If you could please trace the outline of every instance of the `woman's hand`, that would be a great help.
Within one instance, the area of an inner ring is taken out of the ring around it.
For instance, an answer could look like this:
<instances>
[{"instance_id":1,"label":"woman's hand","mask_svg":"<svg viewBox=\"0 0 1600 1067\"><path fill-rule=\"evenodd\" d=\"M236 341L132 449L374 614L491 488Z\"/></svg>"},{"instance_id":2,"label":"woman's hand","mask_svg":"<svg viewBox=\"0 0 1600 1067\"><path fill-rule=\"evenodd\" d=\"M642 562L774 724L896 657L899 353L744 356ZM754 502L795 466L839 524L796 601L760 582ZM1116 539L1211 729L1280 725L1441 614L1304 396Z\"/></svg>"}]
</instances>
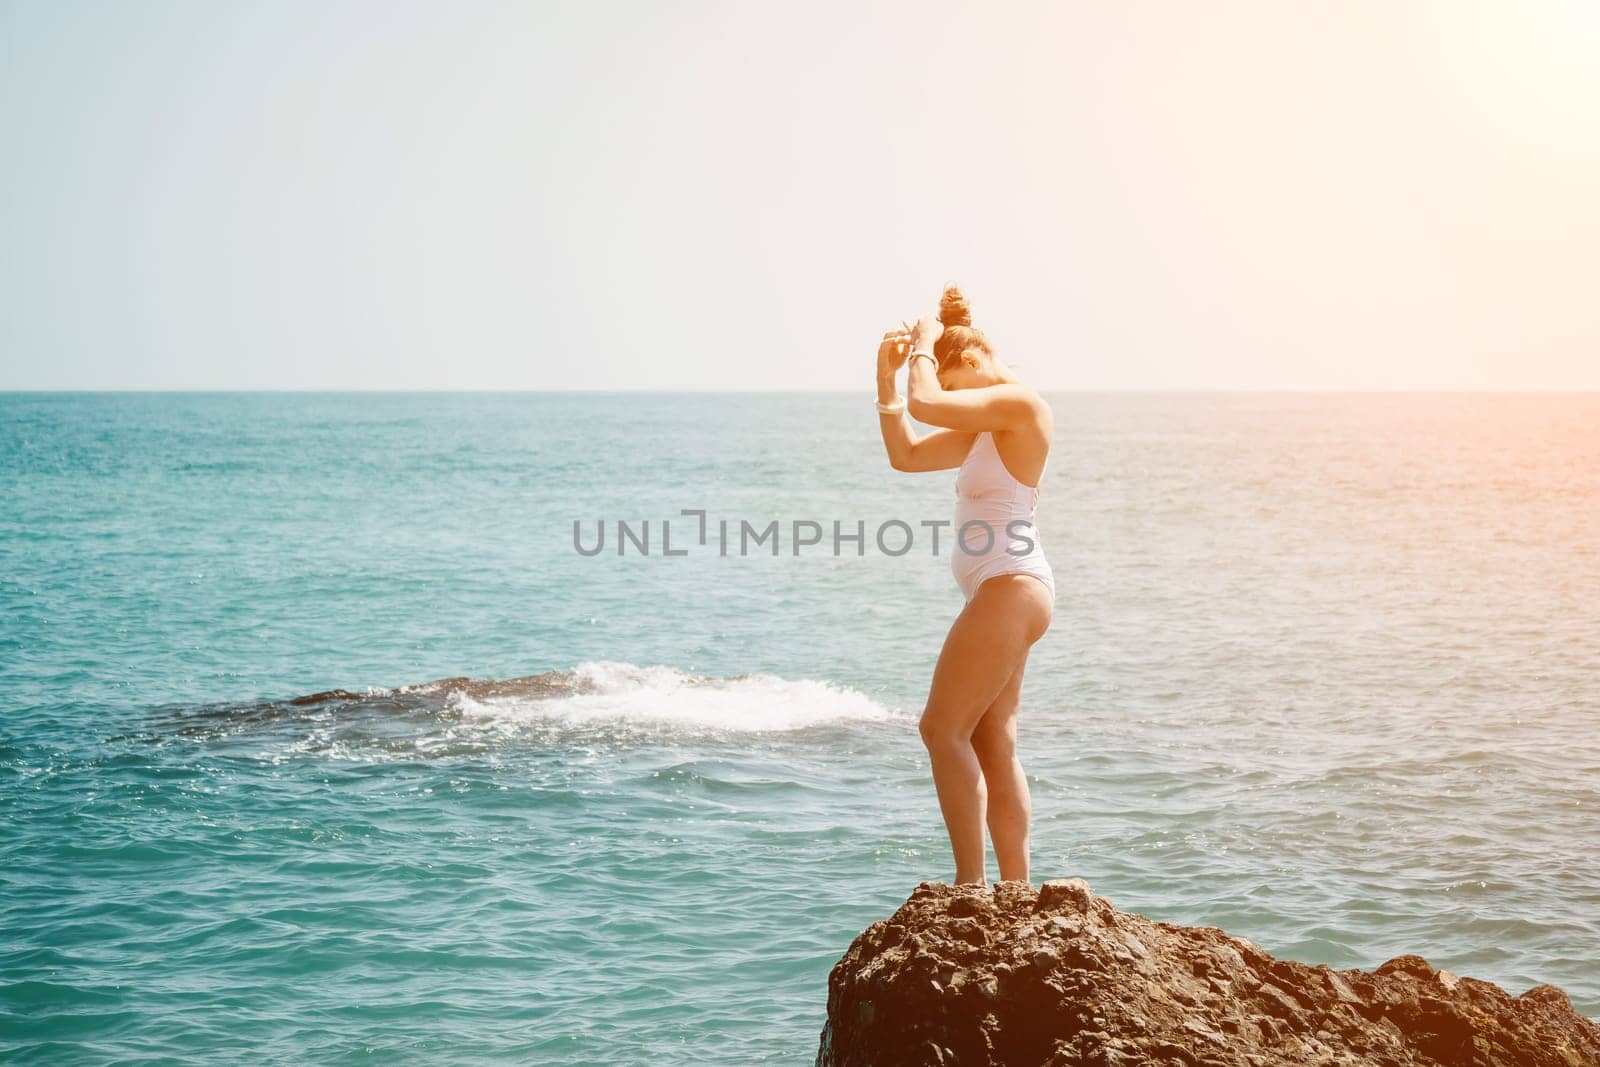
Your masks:
<instances>
[{"instance_id":1,"label":"woman's hand","mask_svg":"<svg viewBox=\"0 0 1600 1067\"><path fill-rule=\"evenodd\" d=\"M884 334L878 350L878 369L880 375L894 375L906 363L911 347L911 332L902 321L902 328L888 331Z\"/></svg>"},{"instance_id":2,"label":"woman's hand","mask_svg":"<svg viewBox=\"0 0 1600 1067\"><path fill-rule=\"evenodd\" d=\"M911 330L911 348L921 351L932 351L935 344L944 332L944 327L937 312L932 312L920 318Z\"/></svg>"}]
</instances>

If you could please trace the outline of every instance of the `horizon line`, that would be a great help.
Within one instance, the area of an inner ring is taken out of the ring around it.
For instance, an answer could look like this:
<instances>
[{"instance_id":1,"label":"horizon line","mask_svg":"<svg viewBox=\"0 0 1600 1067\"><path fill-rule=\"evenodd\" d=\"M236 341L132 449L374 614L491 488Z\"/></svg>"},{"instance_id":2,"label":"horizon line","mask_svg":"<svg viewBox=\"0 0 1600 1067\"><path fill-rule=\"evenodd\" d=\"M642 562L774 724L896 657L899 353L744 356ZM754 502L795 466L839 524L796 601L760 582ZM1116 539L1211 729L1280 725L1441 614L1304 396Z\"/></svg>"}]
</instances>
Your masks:
<instances>
[{"instance_id":1,"label":"horizon line","mask_svg":"<svg viewBox=\"0 0 1600 1067\"><path fill-rule=\"evenodd\" d=\"M430 388L186 387L164 388L134 387L58 387L54 388L0 388L0 395L422 395L543 395L548 394L595 395L876 395L872 388L771 389L714 387L682 389L623 388ZM1074 387L1037 389L1040 394L1122 395L1166 395L1189 394L1234 395L1489 395L1493 394L1586 395L1600 393L1600 387L1476 387L1390 386L1386 387L1178 387L1156 388L1108 387Z\"/></svg>"}]
</instances>

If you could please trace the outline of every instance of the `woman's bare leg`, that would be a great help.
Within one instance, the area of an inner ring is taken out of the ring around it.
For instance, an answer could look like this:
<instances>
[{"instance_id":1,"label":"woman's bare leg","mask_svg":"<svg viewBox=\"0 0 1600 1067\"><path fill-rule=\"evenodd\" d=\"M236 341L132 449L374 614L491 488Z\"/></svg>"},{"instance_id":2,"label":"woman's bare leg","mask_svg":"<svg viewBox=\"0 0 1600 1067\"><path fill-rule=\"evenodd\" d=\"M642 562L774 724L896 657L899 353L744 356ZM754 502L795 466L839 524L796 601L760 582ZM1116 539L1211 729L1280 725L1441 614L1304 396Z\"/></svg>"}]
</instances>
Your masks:
<instances>
[{"instance_id":1,"label":"woman's bare leg","mask_svg":"<svg viewBox=\"0 0 1600 1067\"><path fill-rule=\"evenodd\" d=\"M928 749L938 797L955 856L957 882L984 883L984 813L986 789L981 766L972 740L975 728L1024 662L1028 648L1047 630L1053 607L1046 586L1029 575L1009 574L985 580L952 625L939 657L919 729Z\"/></svg>"},{"instance_id":2,"label":"woman's bare leg","mask_svg":"<svg viewBox=\"0 0 1600 1067\"><path fill-rule=\"evenodd\" d=\"M1029 829L1031 802L1025 774L1016 753L1017 715L1027 654L1025 650L1022 662L977 725L971 739L987 785L987 824L999 866L999 880L1029 881Z\"/></svg>"}]
</instances>

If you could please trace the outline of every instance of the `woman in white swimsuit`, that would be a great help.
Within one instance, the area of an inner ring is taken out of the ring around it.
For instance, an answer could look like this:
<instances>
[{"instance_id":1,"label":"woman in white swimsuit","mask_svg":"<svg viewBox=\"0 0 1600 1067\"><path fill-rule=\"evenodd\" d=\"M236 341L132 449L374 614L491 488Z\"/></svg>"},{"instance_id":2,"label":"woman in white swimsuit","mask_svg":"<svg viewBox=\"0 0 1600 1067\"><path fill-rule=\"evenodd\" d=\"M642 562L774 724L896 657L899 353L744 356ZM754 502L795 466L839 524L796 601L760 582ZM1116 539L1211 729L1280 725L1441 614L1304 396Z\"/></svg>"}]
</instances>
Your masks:
<instances>
[{"instance_id":1,"label":"woman in white swimsuit","mask_svg":"<svg viewBox=\"0 0 1600 1067\"><path fill-rule=\"evenodd\" d=\"M878 352L878 403L882 436L892 468L910 473L958 468L951 566L966 603L945 638L920 724L955 859L955 882L985 884L985 822L994 844L1001 880L1029 881L1029 791L1016 750L1016 720L1025 664L1031 646L1046 632L1053 614L1054 581L1033 520L1054 427L1050 408L1036 392L1019 381L973 324L966 300L954 285L945 287L938 312L919 319L914 327L886 332ZM897 371L909 360L907 396L902 400L895 387ZM918 437L906 414L939 429Z\"/></svg>"}]
</instances>

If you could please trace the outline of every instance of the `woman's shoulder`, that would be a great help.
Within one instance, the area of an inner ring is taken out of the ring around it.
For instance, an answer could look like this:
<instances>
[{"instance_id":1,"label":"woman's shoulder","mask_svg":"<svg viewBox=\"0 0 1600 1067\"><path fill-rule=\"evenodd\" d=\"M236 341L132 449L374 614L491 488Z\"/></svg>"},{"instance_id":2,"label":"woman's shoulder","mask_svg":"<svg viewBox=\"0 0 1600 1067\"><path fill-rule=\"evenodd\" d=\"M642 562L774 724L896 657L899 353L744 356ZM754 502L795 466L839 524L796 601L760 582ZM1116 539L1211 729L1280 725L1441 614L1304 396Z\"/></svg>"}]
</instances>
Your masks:
<instances>
[{"instance_id":1,"label":"woman's shoulder","mask_svg":"<svg viewBox=\"0 0 1600 1067\"><path fill-rule=\"evenodd\" d=\"M1030 406L1034 414L1034 420L1037 427L1041 432L1047 443L1053 434L1053 412L1049 403L1042 393L1028 385L1026 389L1030 399Z\"/></svg>"}]
</instances>

